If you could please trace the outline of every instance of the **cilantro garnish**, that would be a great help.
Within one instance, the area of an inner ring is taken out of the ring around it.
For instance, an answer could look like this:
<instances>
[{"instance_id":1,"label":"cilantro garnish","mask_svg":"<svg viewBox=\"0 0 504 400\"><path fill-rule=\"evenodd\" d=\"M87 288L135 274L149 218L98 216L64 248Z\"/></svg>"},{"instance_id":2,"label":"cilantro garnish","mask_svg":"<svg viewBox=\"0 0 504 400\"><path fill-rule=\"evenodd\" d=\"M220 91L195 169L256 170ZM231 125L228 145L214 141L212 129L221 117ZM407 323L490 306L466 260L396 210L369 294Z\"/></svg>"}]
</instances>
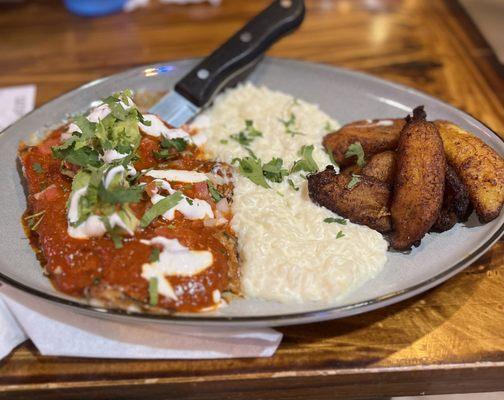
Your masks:
<instances>
[{"instance_id":1,"label":"cilantro garnish","mask_svg":"<svg viewBox=\"0 0 504 400\"><path fill-rule=\"evenodd\" d=\"M325 125L324 126L324 130L328 133L332 131L333 129L333 128L330 121L326 121Z\"/></svg>"},{"instance_id":2,"label":"cilantro garnish","mask_svg":"<svg viewBox=\"0 0 504 400\"><path fill-rule=\"evenodd\" d=\"M152 206L143 216L140 221L140 226L143 228L147 227L156 217L160 216L169 210L174 207L183 199L183 195L179 192L176 192L171 195L161 200Z\"/></svg>"},{"instance_id":3,"label":"cilantro garnish","mask_svg":"<svg viewBox=\"0 0 504 400\"><path fill-rule=\"evenodd\" d=\"M262 166L263 174L270 181L278 183L282 182L283 178L289 174L288 170L282 168L283 164L283 160L279 158L273 158L272 160Z\"/></svg>"},{"instance_id":4,"label":"cilantro garnish","mask_svg":"<svg viewBox=\"0 0 504 400\"><path fill-rule=\"evenodd\" d=\"M33 164L32 167L35 172L39 173L39 174L44 172L44 170L40 163L37 162Z\"/></svg>"},{"instance_id":5,"label":"cilantro garnish","mask_svg":"<svg viewBox=\"0 0 504 400\"><path fill-rule=\"evenodd\" d=\"M317 165L313 158L312 154L314 149L314 145L303 145L298 153L302 158L294 163L291 169L291 173L302 171L311 172L315 172L319 169Z\"/></svg>"},{"instance_id":6,"label":"cilantro garnish","mask_svg":"<svg viewBox=\"0 0 504 400\"><path fill-rule=\"evenodd\" d=\"M263 136L262 132L255 128L252 120L245 120L245 126L244 130L240 131L239 133L230 135L230 138L246 148L252 143L255 138Z\"/></svg>"},{"instance_id":7,"label":"cilantro garnish","mask_svg":"<svg viewBox=\"0 0 504 400\"><path fill-rule=\"evenodd\" d=\"M220 201L224 196L215 188L212 182L208 181L207 184L209 191L210 194L212 198L216 203Z\"/></svg>"},{"instance_id":8,"label":"cilantro garnish","mask_svg":"<svg viewBox=\"0 0 504 400\"><path fill-rule=\"evenodd\" d=\"M336 218L328 217L330 218L325 218L323 221L326 223L336 223L340 224L345 225L347 224L347 220L342 218Z\"/></svg>"},{"instance_id":9,"label":"cilantro garnish","mask_svg":"<svg viewBox=\"0 0 504 400\"><path fill-rule=\"evenodd\" d=\"M296 191L300 190L299 189L299 187L295 186L295 185L292 179L289 178L287 181L290 187Z\"/></svg>"},{"instance_id":10,"label":"cilantro garnish","mask_svg":"<svg viewBox=\"0 0 504 400\"><path fill-rule=\"evenodd\" d=\"M296 120L296 116L295 114L291 112L288 120L279 119L280 122L284 125L285 131L286 134L290 134L292 138L293 137L297 135L304 135L304 133L295 130Z\"/></svg>"},{"instance_id":11,"label":"cilantro garnish","mask_svg":"<svg viewBox=\"0 0 504 400\"><path fill-rule=\"evenodd\" d=\"M228 140L224 139L223 139L219 141L221 144L228 144Z\"/></svg>"},{"instance_id":12,"label":"cilantro garnish","mask_svg":"<svg viewBox=\"0 0 504 400\"><path fill-rule=\"evenodd\" d=\"M262 164L261 160L255 158L249 157L245 157L241 159L235 158L232 163L239 162L239 172L244 176L256 184L265 188L270 188L263 174Z\"/></svg>"},{"instance_id":13,"label":"cilantro garnish","mask_svg":"<svg viewBox=\"0 0 504 400\"><path fill-rule=\"evenodd\" d=\"M183 138L175 138L173 139L163 139L161 142L161 147L166 148L164 149L169 149L174 148L177 152L181 152L185 150L188 144L188 142Z\"/></svg>"},{"instance_id":14,"label":"cilantro garnish","mask_svg":"<svg viewBox=\"0 0 504 400\"><path fill-rule=\"evenodd\" d=\"M330 160L333 165L339 168L339 166L337 162L335 161L333 151L329 149L325 149L328 156Z\"/></svg>"},{"instance_id":15,"label":"cilantro garnish","mask_svg":"<svg viewBox=\"0 0 504 400\"><path fill-rule=\"evenodd\" d=\"M149 285L148 289L149 295L149 304L152 306L156 306L158 303L158 279L155 277L153 277L149 279Z\"/></svg>"},{"instance_id":16,"label":"cilantro garnish","mask_svg":"<svg viewBox=\"0 0 504 400\"><path fill-rule=\"evenodd\" d=\"M356 156L357 158L357 166L362 167L366 164L364 151L360 142L355 142L350 145L347 150L345 154L345 158L350 158L348 157Z\"/></svg>"},{"instance_id":17,"label":"cilantro garnish","mask_svg":"<svg viewBox=\"0 0 504 400\"><path fill-rule=\"evenodd\" d=\"M351 179L347 185L346 187L349 189L351 189L357 185L361 180L361 176L360 175L352 174L352 178Z\"/></svg>"},{"instance_id":18,"label":"cilantro garnish","mask_svg":"<svg viewBox=\"0 0 504 400\"><path fill-rule=\"evenodd\" d=\"M150 255L149 260L151 263L159 261L160 253L161 252L159 248L155 247L153 247Z\"/></svg>"},{"instance_id":19,"label":"cilantro garnish","mask_svg":"<svg viewBox=\"0 0 504 400\"><path fill-rule=\"evenodd\" d=\"M193 199L189 198L190 197L185 197L186 202L191 206L192 206L194 202Z\"/></svg>"},{"instance_id":20,"label":"cilantro garnish","mask_svg":"<svg viewBox=\"0 0 504 400\"><path fill-rule=\"evenodd\" d=\"M344 237L346 235L343 233L344 232L340 230L336 236L336 240L337 239Z\"/></svg>"}]
</instances>

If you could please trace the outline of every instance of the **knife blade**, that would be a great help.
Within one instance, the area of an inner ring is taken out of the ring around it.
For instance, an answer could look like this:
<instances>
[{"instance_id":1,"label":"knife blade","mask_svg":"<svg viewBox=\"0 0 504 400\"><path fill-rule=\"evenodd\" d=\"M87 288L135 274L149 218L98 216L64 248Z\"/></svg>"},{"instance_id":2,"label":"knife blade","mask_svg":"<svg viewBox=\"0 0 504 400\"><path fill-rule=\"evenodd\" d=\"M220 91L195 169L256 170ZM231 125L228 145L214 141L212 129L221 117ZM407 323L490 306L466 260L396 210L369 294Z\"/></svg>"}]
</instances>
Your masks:
<instances>
[{"instance_id":1,"label":"knife blade","mask_svg":"<svg viewBox=\"0 0 504 400\"><path fill-rule=\"evenodd\" d=\"M304 0L276 0L269 6L250 21L223 44L197 65L174 86L174 90L166 95L148 111L158 115L171 125L177 128L191 120L199 112L210 104L212 100L223 88L237 83L245 77L258 63L267 49L282 37L298 28L304 19L305 11Z\"/></svg>"}]
</instances>

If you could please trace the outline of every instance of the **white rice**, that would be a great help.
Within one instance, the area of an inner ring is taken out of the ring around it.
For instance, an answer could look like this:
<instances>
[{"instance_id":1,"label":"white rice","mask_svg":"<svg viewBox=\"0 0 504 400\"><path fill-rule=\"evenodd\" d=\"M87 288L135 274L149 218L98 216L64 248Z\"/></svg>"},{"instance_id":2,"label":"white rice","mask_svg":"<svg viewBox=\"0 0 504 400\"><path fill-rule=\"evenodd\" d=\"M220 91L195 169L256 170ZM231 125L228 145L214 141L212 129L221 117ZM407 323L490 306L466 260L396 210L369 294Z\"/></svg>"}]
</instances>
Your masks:
<instances>
[{"instance_id":1,"label":"white rice","mask_svg":"<svg viewBox=\"0 0 504 400\"><path fill-rule=\"evenodd\" d=\"M345 225L322 222L326 217L338 217L328 210L312 203L308 196L306 180L298 173L290 177L301 190L296 191L289 186L286 179L280 184L270 182L271 189L260 187L236 172L232 226L238 237L242 276L242 288L245 296L288 303L314 301L327 303L337 299L374 277L382 270L386 260L387 243L379 233L369 228L349 222ZM300 158L298 152L302 145L315 145L314 158L321 170L331 162L320 144L328 123L335 129L338 124L315 106L282 93L247 84L226 92L218 97L211 109L195 121L195 125L209 138L205 146L211 156L229 163L236 157L244 157L249 155L242 146L228 137L244 129L246 120L253 120L254 126L263 133L263 137L256 138L249 147L265 164L273 157L283 158L285 168L289 169L294 161ZM288 120L292 112L296 117L295 130L304 134L292 136L286 133L284 124L278 119ZM336 238L340 230L345 236Z\"/></svg>"}]
</instances>

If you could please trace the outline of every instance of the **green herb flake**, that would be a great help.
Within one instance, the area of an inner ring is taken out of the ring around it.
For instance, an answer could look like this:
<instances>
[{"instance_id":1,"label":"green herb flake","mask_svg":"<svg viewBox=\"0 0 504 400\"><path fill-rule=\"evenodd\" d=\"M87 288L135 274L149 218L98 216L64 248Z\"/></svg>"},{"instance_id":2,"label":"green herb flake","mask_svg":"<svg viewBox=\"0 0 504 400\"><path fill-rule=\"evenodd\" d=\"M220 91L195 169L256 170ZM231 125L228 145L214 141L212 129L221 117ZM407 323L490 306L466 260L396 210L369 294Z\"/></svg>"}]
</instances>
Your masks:
<instances>
[{"instance_id":1,"label":"green herb flake","mask_svg":"<svg viewBox=\"0 0 504 400\"><path fill-rule=\"evenodd\" d=\"M224 196L216 189L212 182L208 181L207 184L209 191L210 194L215 203L219 202Z\"/></svg>"},{"instance_id":2,"label":"green herb flake","mask_svg":"<svg viewBox=\"0 0 504 400\"><path fill-rule=\"evenodd\" d=\"M342 218L336 218L328 217L330 218L325 218L323 221L326 223L336 223L340 224L345 225L347 224L347 220Z\"/></svg>"},{"instance_id":3,"label":"green herb flake","mask_svg":"<svg viewBox=\"0 0 504 400\"><path fill-rule=\"evenodd\" d=\"M240 174L252 181L254 183L265 188L270 188L270 187L265 178L263 172L261 160L255 158L249 157L245 157L241 159L235 158L232 163L239 162L239 170Z\"/></svg>"},{"instance_id":4,"label":"green herb flake","mask_svg":"<svg viewBox=\"0 0 504 400\"><path fill-rule=\"evenodd\" d=\"M169 210L174 207L183 199L183 195L180 192L176 192L171 195L161 200L152 206L149 210L145 212L140 221L140 226L143 228L147 227L156 217L160 216Z\"/></svg>"},{"instance_id":5,"label":"green herb flake","mask_svg":"<svg viewBox=\"0 0 504 400\"><path fill-rule=\"evenodd\" d=\"M280 122L284 125L285 133L291 135L291 137L293 137L297 135L304 135L304 133L295 130L296 120L296 116L295 114L291 112L288 120L279 119Z\"/></svg>"},{"instance_id":6,"label":"green herb flake","mask_svg":"<svg viewBox=\"0 0 504 400\"><path fill-rule=\"evenodd\" d=\"M149 256L149 261L152 263L157 262L159 261L160 255L161 250L159 248L155 247L153 247L151 251L150 258Z\"/></svg>"},{"instance_id":7,"label":"green herb flake","mask_svg":"<svg viewBox=\"0 0 504 400\"><path fill-rule=\"evenodd\" d=\"M152 306L156 306L158 303L159 298L158 287L158 279L154 277L153 277L149 279L149 285L148 289L149 295L149 304Z\"/></svg>"},{"instance_id":8,"label":"green herb flake","mask_svg":"<svg viewBox=\"0 0 504 400\"><path fill-rule=\"evenodd\" d=\"M294 184L293 180L289 178L287 181L290 187L296 191L299 191L299 187L298 187Z\"/></svg>"},{"instance_id":9,"label":"green herb flake","mask_svg":"<svg viewBox=\"0 0 504 400\"><path fill-rule=\"evenodd\" d=\"M186 202L191 206L192 206L194 202L193 199L189 198L190 197L185 197Z\"/></svg>"},{"instance_id":10,"label":"green herb flake","mask_svg":"<svg viewBox=\"0 0 504 400\"><path fill-rule=\"evenodd\" d=\"M263 175L269 180L273 182L279 183L283 181L283 178L289 174L288 170L282 168L283 164L283 160L280 158L274 158L262 166L263 171Z\"/></svg>"},{"instance_id":11,"label":"green herb flake","mask_svg":"<svg viewBox=\"0 0 504 400\"><path fill-rule=\"evenodd\" d=\"M352 174L352 178L351 179L347 185L346 187L349 189L351 189L357 185L361 180L361 176L360 175Z\"/></svg>"},{"instance_id":12,"label":"green herb flake","mask_svg":"<svg viewBox=\"0 0 504 400\"><path fill-rule=\"evenodd\" d=\"M343 231L340 230L336 236L336 239L339 239L345 236L345 233L344 235Z\"/></svg>"},{"instance_id":13,"label":"green herb flake","mask_svg":"<svg viewBox=\"0 0 504 400\"><path fill-rule=\"evenodd\" d=\"M183 151L187 148L188 142L183 138L175 138L173 139L163 139L161 142L161 147L165 148L166 149L174 149L178 152L182 152Z\"/></svg>"},{"instance_id":14,"label":"green herb flake","mask_svg":"<svg viewBox=\"0 0 504 400\"><path fill-rule=\"evenodd\" d=\"M345 154L345 158L350 158L348 157L356 156L357 158L357 165L360 167L364 167L366 163L365 160L365 156L364 151L360 142L353 142L348 148Z\"/></svg>"},{"instance_id":15,"label":"green herb flake","mask_svg":"<svg viewBox=\"0 0 504 400\"><path fill-rule=\"evenodd\" d=\"M33 170L38 173L40 174L41 173L45 172L43 168L40 163L37 162L32 165Z\"/></svg>"},{"instance_id":16,"label":"green herb flake","mask_svg":"<svg viewBox=\"0 0 504 400\"><path fill-rule=\"evenodd\" d=\"M337 162L335 161L333 151L329 149L325 149L328 156L330 160L333 165L339 168L339 166Z\"/></svg>"},{"instance_id":17,"label":"green herb flake","mask_svg":"<svg viewBox=\"0 0 504 400\"><path fill-rule=\"evenodd\" d=\"M324 129L326 133L330 133L329 132L333 131L334 127L333 129L331 122L330 121L326 121L325 126L324 124Z\"/></svg>"},{"instance_id":18,"label":"green herb flake","mask_svg":"<svg viewBox=\"0 0 504 400\"><path fill-rule=\"evenodd\" d=\"M223 139L219 141L221 144L227 144L230 142L228 140L224 139Z\"/></svg>"},{"instance_id":19,"label":"green herb flake","mask_svg":"<svg viewBox=\"0 0 504 400\"><path fill-rule=\"evenodd\" d=\"M294 163L291 169L291 173L293 173L301 171L305 171L311 173L318 171L318 166L313 158L312 154L314 150L314 145L304 145L298 153L302 158Z\"/></svg>"},{"instance_id":20,"label":"green herb flake","mask_svg":"<svg viewBox=\"0 0 504 400\"><path fill-rule=\"evenodd\" d=\"M252 120L245 120L245 129L235 134L230 135L230 138L246 148L258 137L262 137L263 136L262 132L255 128Z\"/></svg>"}]
</instances>

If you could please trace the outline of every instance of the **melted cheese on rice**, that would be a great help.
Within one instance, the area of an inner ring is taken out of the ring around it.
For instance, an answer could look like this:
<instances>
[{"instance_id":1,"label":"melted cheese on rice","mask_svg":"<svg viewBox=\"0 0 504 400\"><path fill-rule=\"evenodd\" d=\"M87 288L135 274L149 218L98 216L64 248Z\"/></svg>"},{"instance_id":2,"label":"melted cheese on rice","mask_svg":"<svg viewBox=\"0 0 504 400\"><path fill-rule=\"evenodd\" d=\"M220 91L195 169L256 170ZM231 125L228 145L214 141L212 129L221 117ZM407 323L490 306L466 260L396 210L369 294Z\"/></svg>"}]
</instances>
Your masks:
<instances>
[{"instance_id":1,"label":"melted cheese on rice","mask_svg":"<svg viewBox=\"0 0 504 400\"><path fill-rule=\"evenodd\" d=\"M232 229L237 233L241 260L242 290L247 297L284 302L304 302L309 301L330 302L344 295L377 275L383 268L386 261L387 243L379 233L367 227L354 224L325 223L324 218L335 217L334 213L311 202L308 195L307 182L299 173L289 176L300 190L296 191L287 183L287 178L281 183L268 182L272 189L262 188L236 172L234 193ZM320 170L331 163L320 142L328 125L335 129L339 125L314 105L266 88L246 84L230 90L218 97L211 108L195 121L194 126L209 138L204 148L215 158L229 163L236 157L245 157L249 153L237 142L229 138L244 129L246 120L252 120L255 128L262 132L263 137L256 137L249 147L265 164L274 157L283 158L284 168L290 169L293 162L299 159L298 150L304 145L315 145L313 156ZM295 115L295 123L290 125L292 131L303 133L293 135L286 133L285 121L291 119L291 114Z\"/></svg>"}]
</instances>

